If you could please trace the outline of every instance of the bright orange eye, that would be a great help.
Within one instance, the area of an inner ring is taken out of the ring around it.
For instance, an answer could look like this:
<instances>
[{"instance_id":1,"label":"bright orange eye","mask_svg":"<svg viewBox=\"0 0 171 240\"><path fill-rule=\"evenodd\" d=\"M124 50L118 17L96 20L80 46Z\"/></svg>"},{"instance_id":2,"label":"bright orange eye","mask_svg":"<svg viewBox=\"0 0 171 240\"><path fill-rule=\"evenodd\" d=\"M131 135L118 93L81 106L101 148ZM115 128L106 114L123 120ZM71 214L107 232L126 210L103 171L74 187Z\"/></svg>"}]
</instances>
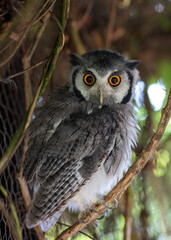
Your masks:
<instances>
[{"instance_id":1,"label":"bright orange eye","mask_svg":"<svg viewBox=\"0 0 171 240\"><path fill-rule=\"evenodd\" d=\"M83 79L85 84L90 86L94 84L95 82L95 77L91 74L86 74Z\"/></svg>"},{"instance_id":2,"label":"bright orange eye","mask_svg":"<svg viewBox=\"0 0 171 240\"><path fill-rule=\"evenodd\" d=\"M108 80L110 85L116 87L114 86L118 86L120 84L121 80L121 78L119 76L115 75L112 76L108 79L110 80Z\"/></svg>"}]
</instances>

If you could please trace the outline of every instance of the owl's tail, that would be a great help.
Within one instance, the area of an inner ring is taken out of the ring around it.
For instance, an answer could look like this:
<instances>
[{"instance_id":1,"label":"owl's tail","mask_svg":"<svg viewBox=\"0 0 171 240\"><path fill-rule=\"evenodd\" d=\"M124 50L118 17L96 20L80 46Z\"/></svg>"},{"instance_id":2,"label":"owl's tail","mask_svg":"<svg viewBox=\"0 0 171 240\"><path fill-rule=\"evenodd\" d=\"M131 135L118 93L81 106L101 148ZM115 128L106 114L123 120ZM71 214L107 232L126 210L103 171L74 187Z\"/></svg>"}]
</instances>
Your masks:
<instances>
[{"instance_id":1,"label":"owl's tail","mask_svg":"<svg viewBox=\"0 0 171 240\"><path fill-rule=\"evenodd\" d=\"M64 206L64 207L60 209L60 210L50 217L44 221L40 223L40 226L43 232L46 232L50 230L56 223L63 212L65 210L66 206Z\"/></svg>"},{"instance_id":2,"label":"owl's tail","mask_svg":"<svg viewBox=\"0 0 171 240\"><path fill-rule=\"evenodd\" d=\"M65 206L67 205L63 206L60 210L56 212L51 216L45 220L43 221L36 219L36 220L32 217L34 216L30 214L30 213L29 211L26 217L26 224L27 228L34 228L32 227L39 225L40 223L40 226L43 232L46 232L50 230L56 223L67 206Z\"/></svg>"}]
</instances>

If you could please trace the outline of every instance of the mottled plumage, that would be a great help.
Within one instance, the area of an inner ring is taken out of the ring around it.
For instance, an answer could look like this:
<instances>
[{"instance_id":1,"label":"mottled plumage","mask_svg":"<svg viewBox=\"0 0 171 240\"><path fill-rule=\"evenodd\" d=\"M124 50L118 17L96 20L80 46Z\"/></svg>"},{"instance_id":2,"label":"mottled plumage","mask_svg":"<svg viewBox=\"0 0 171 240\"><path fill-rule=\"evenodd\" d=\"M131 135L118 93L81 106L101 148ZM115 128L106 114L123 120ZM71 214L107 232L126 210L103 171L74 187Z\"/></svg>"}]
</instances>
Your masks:
<instances>
[{"instance_id":1,"label":"mottled plumage","mask_svg":"<svg viewBox=\"0 0 171 240\"><path fill-rule=\"evenodd\" d=\"M66 207L74 210L78 208L82 211L95 202L115 185L123 175L130 165L131 161L131 147L135 145L137 140L137 131L138 127L134 115L132 100L134 92L134 88L139 76L138 72L136 68L139 62L135 60L129 60L115 51L97 50L85 54L81 56L71 54L71 64L72 66L67 87L62 88L56 91L43 107L39 108L35 119L31 122L29 134L29 145L23 168L23 174L26 180L35 190L33 199L27 215L26 223L28 228L41 224L43 231L49 230L56 222Z\"/></svg>"}]
</instances>

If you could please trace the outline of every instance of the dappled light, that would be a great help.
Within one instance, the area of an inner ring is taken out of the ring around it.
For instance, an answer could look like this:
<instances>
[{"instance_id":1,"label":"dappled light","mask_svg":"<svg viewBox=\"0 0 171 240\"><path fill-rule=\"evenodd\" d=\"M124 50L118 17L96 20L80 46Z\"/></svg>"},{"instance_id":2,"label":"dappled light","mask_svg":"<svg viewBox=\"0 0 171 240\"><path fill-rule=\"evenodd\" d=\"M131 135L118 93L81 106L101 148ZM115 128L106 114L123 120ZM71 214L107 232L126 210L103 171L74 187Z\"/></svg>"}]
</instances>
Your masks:
<instances>
[{"instance_id":1,"label":"dappled light","mask_svg":"<svg viewBox=\"0 0 171 240\"><path fill-rule=\"evenodd\" d=\"M166 91L165 87L162 83L162 80L159 80L161 81L150 85L149 84L148 90L148 94L150 102L153 106L155 111L159 111L163 106L163 103L166 95Z\"/></svg>"}]
</instances>

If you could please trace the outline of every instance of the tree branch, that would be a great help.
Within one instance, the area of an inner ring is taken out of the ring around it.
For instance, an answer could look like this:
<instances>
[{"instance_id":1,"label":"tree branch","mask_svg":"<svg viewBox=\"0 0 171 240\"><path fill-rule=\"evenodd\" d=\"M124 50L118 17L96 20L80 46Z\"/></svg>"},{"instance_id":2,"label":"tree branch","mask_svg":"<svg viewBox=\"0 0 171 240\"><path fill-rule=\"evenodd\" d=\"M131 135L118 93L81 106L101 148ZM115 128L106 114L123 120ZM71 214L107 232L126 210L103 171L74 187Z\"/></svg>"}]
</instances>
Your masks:
<instances>
[{"instance_id":1,"label":"tree branch","mask_svg":"<svg viewBox=\"0 0 171 240\"><path fill-rule=\"evenodd\" d=\"M113 189L106 195L104 199L107 204L112 203L113 199L117 198L120 199L122 195L128 187L132 181L143 168L146 164L153 153L156 149L163 135L167 125L171 116L171 89L170 91L167 103L165 107L162 111L161 114L161 118L156 132L151 139L149 143L141 153L137 159L131 167L130 167L125 175ZM56 239L57 240L65 240L74 235L79 231L82 229L91 222L93 222L98 214L92 211L91 212L91 218L85 211L85 218L83 219L85 223L81 223L78 221L70 227L62 232ZM93 208L99 212L101 212L105 210L104 206L98 203L94 204Z\"/></svg>"},{"instance_id":2,"label":"tree branch","mask_svg":"<svg viewBox=\"0 0 171 240\"><path fill-rule=\"evenodd\" d=\"M124 240L131 240L132 226L133 220L131 215L132 209L132 198L131 200L132 196L132 191L131 187L129 187L126 192L125 195L125 220L124 235Z\"/></svg>"}]
</instances>

